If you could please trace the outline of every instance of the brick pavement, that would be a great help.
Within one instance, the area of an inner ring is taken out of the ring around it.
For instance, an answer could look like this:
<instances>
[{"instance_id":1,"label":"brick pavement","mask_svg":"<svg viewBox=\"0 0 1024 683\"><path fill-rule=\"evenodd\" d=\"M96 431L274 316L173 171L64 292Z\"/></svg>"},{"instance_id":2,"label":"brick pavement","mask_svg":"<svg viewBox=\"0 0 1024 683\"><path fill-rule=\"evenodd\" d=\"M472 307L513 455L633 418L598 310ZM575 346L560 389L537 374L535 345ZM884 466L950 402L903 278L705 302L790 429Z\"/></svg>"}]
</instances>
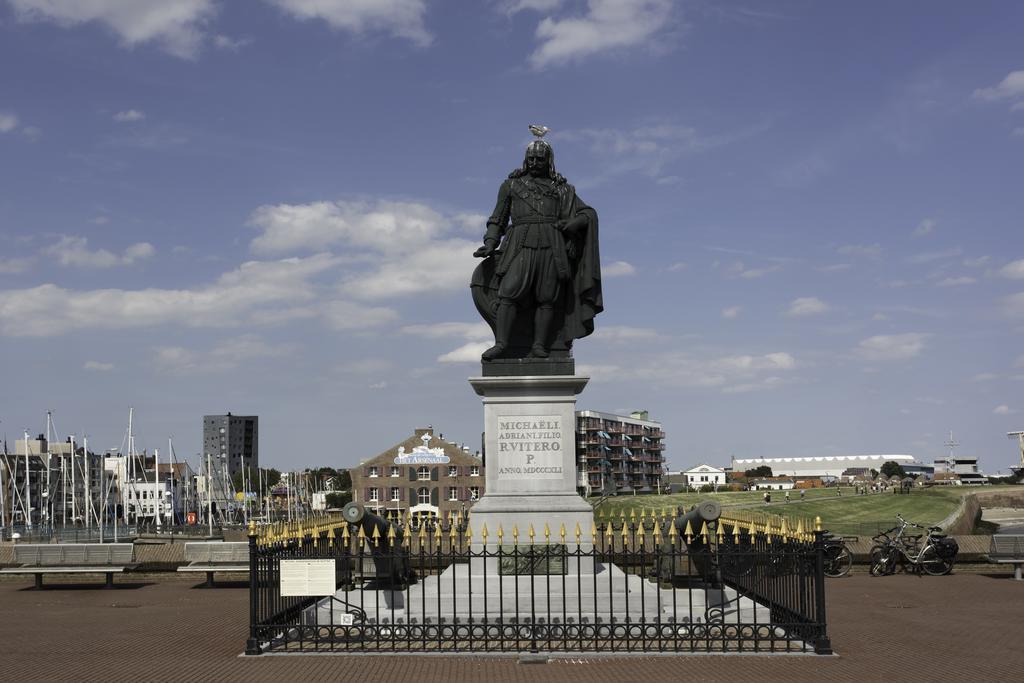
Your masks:
<instances>
[{"instance_id":1,"label":"brick pavement","mask_svg":"<svg viewBox=\"0 0 1024 683\"><path fill-rule=\"evenodd\" d=\"M567 681L584 680L593 683L647 680L809 681L944 680L1021 680L1024 662L1021 634L1024 622L1024 582L1013 581L1010 574L958 573L948 577L897 576L874 578L862 573L827 582L830 632L838 656L654 656L622 658L583 657L544 664L520 664L514 659L479 657L345 656L282 656L240 657L247 633L247 592L243 585L207 590L193 588L195 580L171 575L148 577L119 576L114 591L92 584L52 585L41 591L30 590L30 579L0 580L0 678L6 681L355 681L362 683L405 681Z\"/></svg>"}]
</instances>

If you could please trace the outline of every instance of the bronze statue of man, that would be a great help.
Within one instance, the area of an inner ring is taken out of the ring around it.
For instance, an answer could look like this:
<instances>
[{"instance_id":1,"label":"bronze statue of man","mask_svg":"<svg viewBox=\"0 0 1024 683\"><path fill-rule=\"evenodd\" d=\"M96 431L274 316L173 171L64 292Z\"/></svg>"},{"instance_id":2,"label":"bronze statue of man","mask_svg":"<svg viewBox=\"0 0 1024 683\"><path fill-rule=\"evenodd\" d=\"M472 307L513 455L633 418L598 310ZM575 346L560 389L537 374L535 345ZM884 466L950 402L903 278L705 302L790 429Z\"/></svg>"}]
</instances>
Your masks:
<instances>
[{"instance_id":1,"label":"bronze statue of man","mask_svg":"<svg viewBox=\"0 0 1024 683\"><path fill-rule=\"evenodd\" d=\"M552 355L569 358L573 340L589 335L593 330L593 318L603 310L601 287L597 213L580 199L575 190L555 169L553 148L539 136L527 148L523 165L511 173L500 187L495 207L488 221L483 245L473 255L484 259L473 276L474 299L482 315L494 330L495 344L482 354L484 363L501 358L547 358ZM541 136L547 130L531 126L535 134Z\"/></svg>"}]
</instances>

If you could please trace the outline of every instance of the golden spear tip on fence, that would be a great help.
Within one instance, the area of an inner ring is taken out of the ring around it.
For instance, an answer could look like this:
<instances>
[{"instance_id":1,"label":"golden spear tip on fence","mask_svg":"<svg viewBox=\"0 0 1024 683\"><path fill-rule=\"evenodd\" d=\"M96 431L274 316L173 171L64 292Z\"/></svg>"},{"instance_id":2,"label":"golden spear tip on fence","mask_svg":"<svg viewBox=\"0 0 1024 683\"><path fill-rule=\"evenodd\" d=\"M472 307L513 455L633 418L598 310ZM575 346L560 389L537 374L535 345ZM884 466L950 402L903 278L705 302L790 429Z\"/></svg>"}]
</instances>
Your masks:
<instances>
[{"instance_id":1,"label":"golden spear tip on fence","mask_svg":"<svg viewBox=\"0 0 1024 683\"><path fill-rule=\"evenodd\" d=\"M704 542L707 542L708 536L708 530L707 521L705 520L702 524L700 534Z\"/></svg>"},{"instance_id":2,"label":"golden spear tip on fence","mask_svg":"<svg viewBox=\"0 0 1024 683\"><path fill-rule=\"evenodd\" d=\"M646 518L646 508L642 508L641 510L640 519L643 522Z\"/></svg>"},{"instance_id":3,"label":"golden spear tip on fence","mask_svg":"<svg viewBox=\"0 0 1024 683\"><path fill-rule=\"evenodd\" d=\"M502 541L503 537L503 528L501 524L499 524L497 532L497 537L499 541L499 543Z\"/></svg>"},{"instance_id":4,"label":"golden spear tip on fence","mask_svg":"<svg viewBox=\"0 0 1024 683\"><path fill-rule=\"evenodd\" d=\"M484 523L481 531L481 535L485 543L488 536L488 529L486 523Z\"/></svg>"},{"instance_id":5,"label":"golden spear tip on fence","mask_svg":"<svg viewBox=\"0 0 1024 683\"><path fill-rule=\"evenodd\" d=\"M534 526L531 522L528 527L528 536L532 542L535 536L534 527Z\"/></svg>"},{"instance_id":6,"label":"golden spear tip on fence","mask_svg":"<svg viewBox=\"0 0 1024 683\"><path fill-rule=\"evenodd\" d=\"M613 534L613 524L609 523L608 523L605 528L606 530L604 535L608 538L612 538Z\"/></svg>"},{"instance_id":7,"label":"golden spear tip on fence","mask_svg":"<svg viewBox=\"0 0 1024 683\"><path fill-rule=\"evenodd\" d=\"M549 524L545 521L544 528L544 536L546 541L549 541L550 537L550 531Z\"/></svg>"},{"instance_id":8,"label":"golden spear tip on fence","mask_svg":"<svg viewBox=\"0 0 1024 683\"><path fill-rule=\"evenodd\" d=\"M635 508L631 507L630 510L630 514L629 516L631 521L634 521L636 518Z\"/></svg>"},{"instance_id":9,"label":"golden spear tip on fence","mask_svg":"<svg viewBox=\"0 0 1024 683\"><path fill-rule=\"evenodd\" d=\"M471 525L467 522L466 528L465 535L466 540L468 541L472 539L472 530Z\"/></svg>"},{"instance_id":10,"label":"golden spear tip on fence","mask_svg":"<svg viewBox=\"0 0 1024 683\"><path fill-rule=\"evenodd\" d=\"M442 526L439 520L435 525L434 529L435 529L434 535L436 540L439 542L442 536Z\"/></svg>"},{"instance_id":11,"label":"golden spear tip on fence","mask_svg":"<svg viewBox=\"0 0 1024 683\"><path fill-rule=\"evenodd\" d=\"M560 524L560 528L559 532L560 534L560 538L563 544L564 544L566 534L566 530L564 522ZM578 528L578 524L577 522L577 526Z\"/></svg>"},{"instance_id":12,"label":"golden spear tip on fence","mask_svg":"<svg viewBox=\"0 0 1024 683\"><path fill-rule=\"evenodd\" d=\"M512 534L514 542L517 546L519 533L518 525L514 523L513 527Z\"/></svg>"},{"instance_id":13,"label":"golden spear tip on fence","mask_svg":"<svg viewBox=\"0 0 1024 683\"><path fill-rule=\"evenodd\" d=\"M817 532L821 532L822 530L822 520L820 516L816 516L815 519L815 531Z\"/></svg>"},{"instance_id":14,"label":"golden spear tip on fence","mask_svg":"<svg viewBox=\"0 0 1024 683\"><path fill-rule=\"evenodd\" d=\"M596 546L598 533L596 524L592 521L590 533L591 533L591 542ZM575 526L576 536L576 543L579 544L581 539L581 527L578 521Z\"/></svg>"}]
</instances>

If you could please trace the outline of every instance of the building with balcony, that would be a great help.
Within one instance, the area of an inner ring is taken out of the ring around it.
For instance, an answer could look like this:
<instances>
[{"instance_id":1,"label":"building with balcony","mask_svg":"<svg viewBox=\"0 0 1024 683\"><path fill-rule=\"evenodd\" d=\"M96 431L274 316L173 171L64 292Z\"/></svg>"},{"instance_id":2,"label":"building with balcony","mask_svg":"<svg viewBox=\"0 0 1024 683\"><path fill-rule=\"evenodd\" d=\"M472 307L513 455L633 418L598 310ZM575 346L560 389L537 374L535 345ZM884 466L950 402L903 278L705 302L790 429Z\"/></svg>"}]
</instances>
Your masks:
<instances>
[{"instance_id":1,"label":"building with balcony","mask_svg":"<svg viewBox=\"0 0 1024 683\"><path fill-rule=\"evenodd\" d=\"M635 411L627 416L588 410L576 411L576 429L578 486L587 495L604 494L661 492L664 467L665 436L660 422L650 420L647 411Z\"/></svg>"},{"instance_id":2,"label":"building with balcony","mask_svg":"<svg viewBox=\"0 0 1024 683\"><path fill-rule=\"evenodd\" d=\"M415 518L446 518L456 512L461 515L469 511L484 493L485 483L483 462L479 456L470 453L468 449L435 436L432 427L416 428L414 435L349 470L352 482L353 501L362 504L375 513L389 516L410 514Z\"/></svg>"}]
</instances>

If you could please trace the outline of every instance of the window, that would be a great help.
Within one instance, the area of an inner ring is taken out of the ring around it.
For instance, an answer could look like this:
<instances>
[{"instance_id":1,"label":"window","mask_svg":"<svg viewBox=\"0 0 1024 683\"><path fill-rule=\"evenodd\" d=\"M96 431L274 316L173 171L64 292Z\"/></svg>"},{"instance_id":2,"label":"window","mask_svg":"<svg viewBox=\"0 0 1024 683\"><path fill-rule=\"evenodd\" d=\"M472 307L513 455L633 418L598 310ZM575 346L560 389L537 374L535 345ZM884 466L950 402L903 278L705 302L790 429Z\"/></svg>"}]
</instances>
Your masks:
<instances>
[{"instance_id":1,"label":"window","mask_svg":"<svg viewBox=\"0 0 1024 683\"><path fill-rule=\"evenodd\" d=\"M479 470L480 470L479 466L471 466L470 469L470 476L475 476L473 477L479 476Z\"/></svg>"},{"instance_id":2,"label":"window","mask_svg":"<svg viewBox=\"0 0 1024 683\"><path fill-rule=\"evenodd\" d=\"M426 487L422 487L418 489L417 495L417 499L419 504L430 504L430 490Z\"/></svg>"},{"instance_id":3,"label":"window","mask_svg":"<svg viewBox=\"0 0 1024 683\"><path fill-rule=\"evenodd\" d=\"M389 476L392 477L399 477L399 467L397 466L391 466L389 472Z\"/></svg>"},{"instance_id":4,"label":"window","mask_svg":"<svg viewBox=\"0 0 1024 683\"><path fill-rule=\"evenodd\" d=\"M479 486L471 486L470 489L470 500L475 501L479 500Z\"/></svg>"},{"instance_id":5,"label":"window","mask_svg":"<svg viewBox=\"0 0 1024 683\"><path fill-rule=\"evenodd\" d=\"M430 480L430 472L429 468L425 466L420 466L417 471L417 478L420 480Z\"/></svg>"},{"instance_id":6,"label":"window","mask_svg":"<svg viewBox=\"0 0 1024 683\"><path fill-rule=\"evenodd\" d=\"M454 477L458 476L458 467L456 466L450 465L448 468L448 476L450 477Z\"/></svg>"},{"instance_id":7,"label":"window","mask_svg":"<svg viewBox=\"0 0 1024 683\"><path fill-rule=\"evenodd\" d=\"M392 501L396 501L400 500L400 487L391 487L390 492L391 493L390 500Z\"/></svg>"},{"instance_id":8,"label":"window","mask_svg":"<svg viewBox=\"0 0 1024 683\"><path fill-rule=\"evenodd\" d=\"M449 487L448 492L448 501L458 501L458 489L455 487Z\"/></svg>"},{"instance_id":9,"label":"window","mask_svg":"<svg viewBox=\"0 0 1024 683\"><path fill-rule=\"evenodd\" d=\"M375 487L369 489L369 501L374 502L379 501L379 489Z\"/></svg>"},{"instance_id":10,"label":"window","mask_svg":"<svg viewBox=\"0 0 1024 683\"><path fill-rule=\"evenodd\" d=\"M379 475L379 468L375 466L371 466L370 468L369 466L368 476L371 477L378 477Z\"/></svg>"}]
</instances>

